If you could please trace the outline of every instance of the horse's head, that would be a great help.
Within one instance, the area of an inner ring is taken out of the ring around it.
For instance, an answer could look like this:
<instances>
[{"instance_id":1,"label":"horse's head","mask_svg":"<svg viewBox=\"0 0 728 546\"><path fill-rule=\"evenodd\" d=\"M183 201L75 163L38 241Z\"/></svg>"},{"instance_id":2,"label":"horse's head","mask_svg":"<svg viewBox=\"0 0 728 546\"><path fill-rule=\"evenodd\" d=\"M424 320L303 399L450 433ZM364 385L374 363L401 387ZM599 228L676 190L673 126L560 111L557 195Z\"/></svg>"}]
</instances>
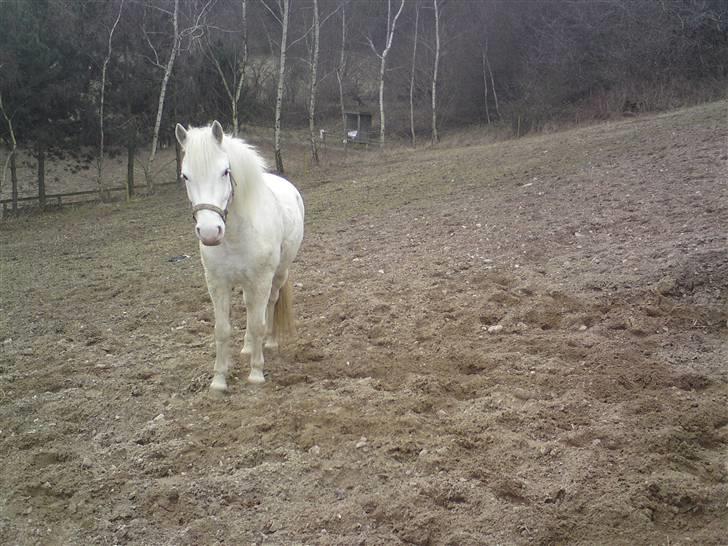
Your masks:
<instances>
[{"instance_id":1,"label":"horse's head","mask_svg":"<svg viewBox=\"0 0 728 546\"><path fill-rule=\"evenodd\" d=\"M193 218L196 223L196 235L203 245L212 246L220 244L223 240L228 207L232 200L234 183L230 173L230 163L227 155L222 146L224 136L222 126L215 120L210 127L185 130L182 125L177 124L175 133L178 141L185 152L181 167L181 176L185 184L188 196L193 206Z\"/></svg>"}]
</instances>

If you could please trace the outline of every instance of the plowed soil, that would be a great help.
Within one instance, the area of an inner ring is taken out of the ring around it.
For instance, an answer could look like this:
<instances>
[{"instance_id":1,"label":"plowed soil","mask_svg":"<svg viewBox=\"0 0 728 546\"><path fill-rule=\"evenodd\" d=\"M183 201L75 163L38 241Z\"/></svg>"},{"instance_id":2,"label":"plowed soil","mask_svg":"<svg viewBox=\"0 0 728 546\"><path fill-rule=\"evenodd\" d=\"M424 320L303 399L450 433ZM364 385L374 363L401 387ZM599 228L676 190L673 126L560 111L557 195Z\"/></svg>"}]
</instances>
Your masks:
<instances>
[{"instance_id":1,"label":"plowed soil","mask_svg":"<svg viewBox=\"0 0 728 546\"><path fill-rule=\"evenodd\" d=\"M227 397L208 394L214 355L212 314L185 196L177 189L124 204L87 206L5 220L0 224L1 262L0 344L0 542L6 544L650 544L728 544L728 102L509 142L414 151L358 152L314 171L289 173L307 202L307 234L292 272L299 337L267 356L265 386L246 385L247 363L242 358L233 370ZM243 348L244 310L239 294L234 309L235 347Z\"/></svg>"}]
</instances>

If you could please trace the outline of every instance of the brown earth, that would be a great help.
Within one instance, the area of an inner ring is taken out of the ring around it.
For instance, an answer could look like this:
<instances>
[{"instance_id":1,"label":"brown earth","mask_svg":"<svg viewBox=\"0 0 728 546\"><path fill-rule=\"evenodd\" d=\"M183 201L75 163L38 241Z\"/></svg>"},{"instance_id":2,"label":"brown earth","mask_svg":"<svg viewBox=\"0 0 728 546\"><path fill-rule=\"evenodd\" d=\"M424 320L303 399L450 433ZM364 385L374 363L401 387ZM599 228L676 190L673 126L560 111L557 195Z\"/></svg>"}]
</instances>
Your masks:
<instances>
[{"instance_id":1,"label":"brown earth","mask_svg":"<svg viewBox=\"0 0 728 546\"><path fill-rule=\"evenodd\" d=\"M504 143L412 152L364 153L310 173L292 173L308 205L307 235L294 271L299 338L267 357L268 382L260 388L245 384L247 363L234 368L230 395L217 399L207 393L213 362L212 316L184 195L175 190L127 204L82 207L4 221L1 227L0 542L7 544L585 544L728 544L728 145L727 102ZM242 347L243 307L235 307L237 348Z\"/></svg>"}]
</instances>

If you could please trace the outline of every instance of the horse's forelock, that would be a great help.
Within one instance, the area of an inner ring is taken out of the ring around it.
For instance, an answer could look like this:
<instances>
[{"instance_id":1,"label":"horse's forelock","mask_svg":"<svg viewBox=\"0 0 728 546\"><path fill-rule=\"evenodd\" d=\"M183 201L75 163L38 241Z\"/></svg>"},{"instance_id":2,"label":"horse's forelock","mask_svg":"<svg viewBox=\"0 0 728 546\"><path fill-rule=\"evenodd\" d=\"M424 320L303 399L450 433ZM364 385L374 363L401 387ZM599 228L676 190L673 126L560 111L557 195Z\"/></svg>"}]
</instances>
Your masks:
<instances>
[{"instance_id":1,"label":"horse's forelock","mask_svg":"<svg viewBox=\"0 0 728 546\"><path fill-rule=\"evenodd\" d=\"M197 167L203 168L213 164L214 159L220 156L224 152L215 138L210 127L203 128L190 128L187 133L187 138L185 142L185 159L190 162L194 163Z\"/></svg>"}]
</instances>

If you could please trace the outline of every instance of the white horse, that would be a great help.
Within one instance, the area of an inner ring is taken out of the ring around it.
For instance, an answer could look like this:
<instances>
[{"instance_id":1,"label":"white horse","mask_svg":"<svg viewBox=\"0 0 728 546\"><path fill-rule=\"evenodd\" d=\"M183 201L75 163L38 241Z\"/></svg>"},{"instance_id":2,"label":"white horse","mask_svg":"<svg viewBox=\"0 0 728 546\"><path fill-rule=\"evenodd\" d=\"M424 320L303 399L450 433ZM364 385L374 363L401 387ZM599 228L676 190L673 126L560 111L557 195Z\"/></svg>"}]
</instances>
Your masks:
<instances>
[{"instance_id":1,"label":"white horse","mask_svg":"<svg viewBox=\"0 0 728 546\"><path fill-rule=\"evenodd\" d=\"M221 126L216 120L210 127L186 129L177 123L176 137L184 151L181 172L192 206L192 212L208 289L214 306L216 354L211 391L226 391L231 349L230 302L233 285L242 285L247 313L247 323L242 353L250 355L251 370L247 381L253 383L263 383L263 346L276 347L280 338L293 330L289 268L299 249L303 235L304 206L300 194L290 182L265 171L264 161L255 150L243 141L224 134Z\"/></svg>"}]
</instances>

